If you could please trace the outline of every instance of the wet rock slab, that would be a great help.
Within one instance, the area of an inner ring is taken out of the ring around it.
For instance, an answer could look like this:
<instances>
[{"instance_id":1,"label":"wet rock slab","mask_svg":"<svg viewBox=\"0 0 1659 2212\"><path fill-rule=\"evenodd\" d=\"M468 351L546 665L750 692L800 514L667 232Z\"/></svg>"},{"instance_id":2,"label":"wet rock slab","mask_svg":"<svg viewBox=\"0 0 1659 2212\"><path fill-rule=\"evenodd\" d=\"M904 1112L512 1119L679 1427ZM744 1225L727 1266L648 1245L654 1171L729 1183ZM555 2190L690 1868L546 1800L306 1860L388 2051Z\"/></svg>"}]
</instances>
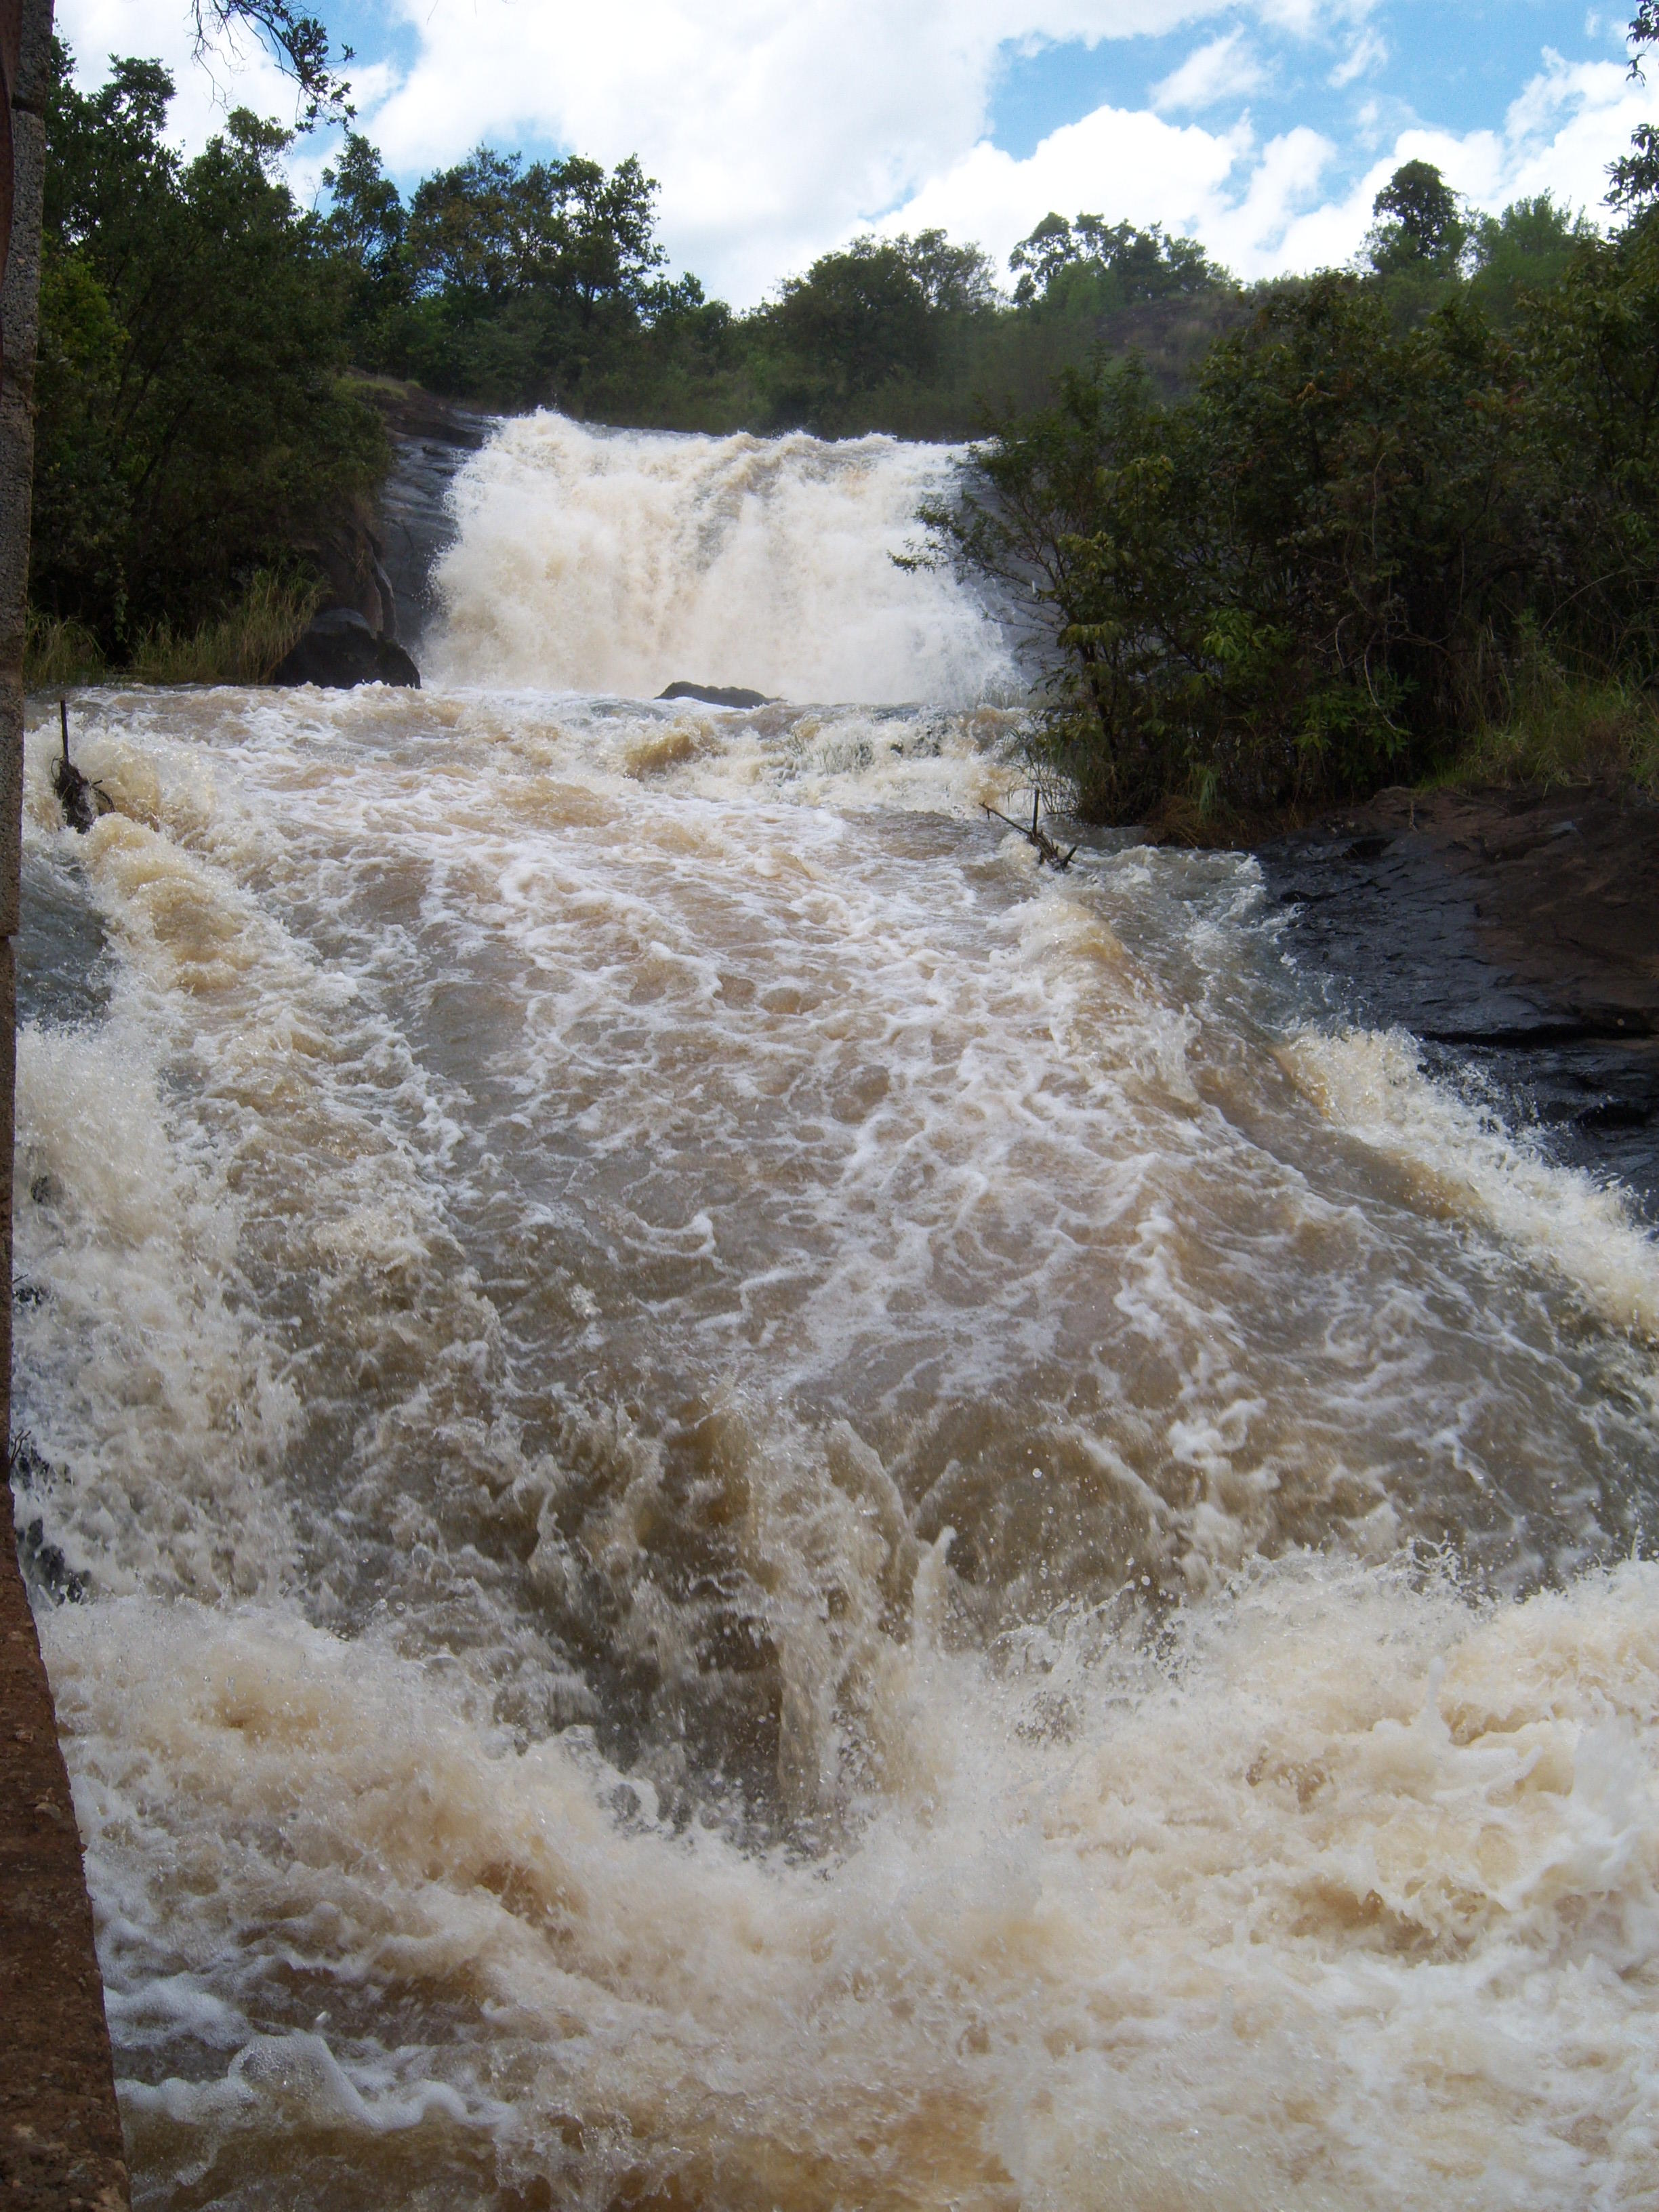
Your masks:
<instances>
[{"instance_id":1,"label":"wet rock slab","mask_svg":"<svg viewBox=\"0 0 1659 2212\"><path fill-rule=\"evenodd\" d=\"M1659 807L1631 793L1589 788L1549 793L1391 793L1258 849L1270 898L1287 911L1285 948L1301 966L1321 973L1334 1009L1370 1025L1405 1027L1419 1037L1434 1072L1485 1088L1512 1121L1537 1127L1555 1158L1619 1177L1650 1220L1659 1213Z\"/></svg>"},{"instance_id":2,"label":"wet rock slab","mask_svg":"<svg viewBox=\"0 0 1659 2212\"><path fill-rule=\"evenodd\" d=\"M380 505L385 538L385 565L394 589L399 636L417 647L434 611L432 587L433 570L457 535L451 496L456 477L495 428L495 417L442 400L416 386L379 379L362 388L385 415L393 449L393 468L381 489Z\"/></svg>"}]
</instances>

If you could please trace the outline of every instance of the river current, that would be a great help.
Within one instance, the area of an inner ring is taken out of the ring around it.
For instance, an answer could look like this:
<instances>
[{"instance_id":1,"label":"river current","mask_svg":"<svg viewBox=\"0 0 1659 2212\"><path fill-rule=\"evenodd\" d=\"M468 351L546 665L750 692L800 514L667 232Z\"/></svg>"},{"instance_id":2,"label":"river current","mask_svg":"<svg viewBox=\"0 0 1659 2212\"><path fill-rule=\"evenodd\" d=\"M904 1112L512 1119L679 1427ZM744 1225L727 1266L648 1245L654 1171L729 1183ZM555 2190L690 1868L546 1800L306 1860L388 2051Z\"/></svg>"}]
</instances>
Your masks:
<instances>
[{"instance_id":1,"label":"river current","mask_svg":"<svg viewBox=\"0 0 1659 2212\"><path fill-rule=\"evenodd\" d=\"M150 2207L1073 2212L1651 2206L1659 2182L1659 1255L1622 1200L1423 1073L1409 1037L1346 1029L1283 952L1252 861L1093 840L1060 877L981 810L1020 786L1016 673L995 622L948 579L892 565L949 458L890 443L605 435L544 416L506 425L460 472L423 692L92 691L72 702L78 759L118 803L85 840L61 828L48 781L56 705L31 715L18 1176L17 1420L36 1454L21 1504L87 1853L137 2203ZM676 677L778 694L751 713L651 702Z\"/></svg>"}]
</instances>

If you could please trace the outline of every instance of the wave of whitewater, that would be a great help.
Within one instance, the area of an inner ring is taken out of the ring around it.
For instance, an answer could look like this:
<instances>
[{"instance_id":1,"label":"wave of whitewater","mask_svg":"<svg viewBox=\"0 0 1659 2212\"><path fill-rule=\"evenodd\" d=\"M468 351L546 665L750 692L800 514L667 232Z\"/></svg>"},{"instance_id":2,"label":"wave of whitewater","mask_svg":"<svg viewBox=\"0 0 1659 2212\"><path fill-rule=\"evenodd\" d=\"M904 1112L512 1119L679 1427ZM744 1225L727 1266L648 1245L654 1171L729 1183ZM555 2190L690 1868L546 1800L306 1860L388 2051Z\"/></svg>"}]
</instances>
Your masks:
<instances>
[{"instance_id":1,"label":"wave of whitewater","mask_svg":"<svg viewBox=\"0 0 1659 2212\"><path fill-rule=\"evenodd\" d=\"M421 694L88 693L76 753L120 805L82 841L57 825L46 714L29 734L27 862L34 913L100 956L26 973L18 1218L20 1419L57 1471L25 1503L93 1595L41 1612L83 1826L139 2203L149 2205L805 2208L1635 2207L1652 2202L1659 2124L1659 1569L1644 1563L1659 1479L1652 1379L1659 1261L1613 1194L1559 1170L1421 1077L1407 1040L1314 1033L1241 860L1101 848L1055 879L978 813L1017 780L1017 714L985 703L979 610L930 614L945 585L892 569L884 537L937 459L894 446L753 447L766 531L859 478L888 642L847 655L846 596L816 599L777 549L755 572L687 555L687 516L742 442L605 438L543 420L480 457L449 579L453 683ZM866 702L727 713L630 701L676 674L854 695ZM649 647L643 574L669 618L677 574L712 626ZM791 663L734 657L799 586ZM568 601L544 590L547 546L581 538L592 571Z\"/></svg>"}]
</instances>

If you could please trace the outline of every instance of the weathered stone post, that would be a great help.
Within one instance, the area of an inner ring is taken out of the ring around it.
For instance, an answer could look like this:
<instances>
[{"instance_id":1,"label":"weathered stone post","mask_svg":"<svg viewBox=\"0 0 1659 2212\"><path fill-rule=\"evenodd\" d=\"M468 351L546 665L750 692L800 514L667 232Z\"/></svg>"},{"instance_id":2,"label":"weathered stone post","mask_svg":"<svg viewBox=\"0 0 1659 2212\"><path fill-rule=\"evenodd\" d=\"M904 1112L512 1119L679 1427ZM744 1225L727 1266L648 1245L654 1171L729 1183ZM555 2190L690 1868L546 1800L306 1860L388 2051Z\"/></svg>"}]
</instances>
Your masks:
<instances>
[{"instance_id":1,"label":"weathered stone post","mask_svg":"<svg viewBox=\"0 0 1659 2212\"><path fill-rule=\"evenodd\" d=\"M90 1909L83 1879L79 1838L47 1681L16 1558L9 1484L0 1480L0 2201L17 2212L123 2212L129 2193ZM16 939L19 921L24 649L33 447L33 374L38 327L46 97L52 0L0 0L0 1440L9 1445Z\"/></svg>"}]
</instances>

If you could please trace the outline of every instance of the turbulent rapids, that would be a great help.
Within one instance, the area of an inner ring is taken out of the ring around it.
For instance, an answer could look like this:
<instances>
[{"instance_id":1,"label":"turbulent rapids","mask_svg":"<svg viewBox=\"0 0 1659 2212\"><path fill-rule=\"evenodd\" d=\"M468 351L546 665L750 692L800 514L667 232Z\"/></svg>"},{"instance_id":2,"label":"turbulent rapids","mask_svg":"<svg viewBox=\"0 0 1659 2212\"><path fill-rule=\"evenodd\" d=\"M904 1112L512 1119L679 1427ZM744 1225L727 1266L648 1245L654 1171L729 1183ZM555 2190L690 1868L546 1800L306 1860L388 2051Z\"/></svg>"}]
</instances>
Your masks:
<instances>
[{"instance_id":1,"label":"turbulent rapids","mask_svg":"<svg viewBox=\"0 0 1659 2212\"><path fill-rule=\"evenodd\" d=\"M1562 1169L1419 1071L1409 1039L1336 1030L1279 948L1253 863L1096 841L1058 878L980 812L1019 784L1010 660L991 619L944 580L892 565L943 465L903 446L600 435L545 417L508 425L463 472L426 692L84 694L76 755L118 806L81 840L58 826L46 702L29 738L16 1323L42 1624L83 1827L138 2202L149 2206L1052 2211L1650 2205L1659 2165L1659 1257L1615 1192ZM676 676L777 694L751 714L647 702Z\"/></svg>"}]
</instances>

